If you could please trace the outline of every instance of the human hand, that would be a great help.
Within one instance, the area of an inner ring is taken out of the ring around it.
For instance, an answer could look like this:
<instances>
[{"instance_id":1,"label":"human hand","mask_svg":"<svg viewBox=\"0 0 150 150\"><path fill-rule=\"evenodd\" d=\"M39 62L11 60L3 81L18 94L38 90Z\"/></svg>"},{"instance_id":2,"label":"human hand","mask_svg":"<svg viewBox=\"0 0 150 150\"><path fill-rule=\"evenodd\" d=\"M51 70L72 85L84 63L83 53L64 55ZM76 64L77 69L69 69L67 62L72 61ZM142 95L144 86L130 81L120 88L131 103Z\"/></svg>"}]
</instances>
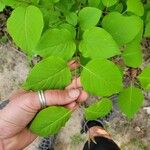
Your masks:
<instances>
[{"instance_id":1,"label":"human hand","mask_svg":"<svg viewBox=\"0 0 150 150\"><path fill-rule=\"evenodd\" d=\"M23 90L19 90L10 97L10 101L8 105L3 109L0 112L0 145L0 149L5 150L22 149L31 143L37 136L30 131L26 127L29 123L35 116L38 111L39 111L41 107L38 96L36 92L28 92ZM64 106L70 109L74 109L77 106L78 102L84 101L86 100L88 96L86 92L81 89L80 78L76 79L74 79L70 85L64 90L49 90L45 91L45 95L47 106L58 105Z\"/></svg>"}]
</instances>

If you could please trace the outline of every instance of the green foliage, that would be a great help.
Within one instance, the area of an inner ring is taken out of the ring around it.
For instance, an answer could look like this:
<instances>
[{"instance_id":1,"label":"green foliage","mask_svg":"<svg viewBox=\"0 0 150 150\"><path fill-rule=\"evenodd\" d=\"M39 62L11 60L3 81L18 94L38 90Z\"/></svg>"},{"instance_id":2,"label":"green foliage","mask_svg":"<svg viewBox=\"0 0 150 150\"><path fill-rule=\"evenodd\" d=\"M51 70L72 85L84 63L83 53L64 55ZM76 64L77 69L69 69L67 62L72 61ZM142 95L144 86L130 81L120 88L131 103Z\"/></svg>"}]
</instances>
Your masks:
<instances>
[{"instance_id":1,"label":"green foliage","mask_svg":"<svg viewBox=\"0 0 150 150\"><path fill-rule=\"evenodd\" d=\"M84 57L97 58L107 58L120 54L120 52L118 46L114 40L113 39L111 35L103 29L98 27L94 27L87 30L85 31L83 35L83 39L80 44L80 46L79 48L81 52Z\"/></svg>"},{"instance_id":2,"label":"green foliage","mask_svg":"<svg viewBox=\"0 0 150 150\"><path fill-rule=\"evenodd\" d=\"M144 36L146 37L150 37L150 11L148 11L147 14L145 22L145 31Z\"/></svg>"},{"instance_id":3,"label":"green foliage","mask_svg":"<svg viewBox=\"0 0 150 150\"><path fill-rule=\"evenodd\" d=\"M132 41L141 30L143 23L143 21L138 17L133 15L131 16L125 16L117 12L113 12L108 15L104 17L102 24L103 28L110 33L119 45L123 45L128 43Z\"/></svg>"},{"instance_id":4,"label":"green foliage","mask_svg":"<svg viewBox=\"0 0 150 150\"><path fill-rule=\"evenodd\" d=\"M36 48L35 52L41 56L45 58L45 57L52 56L58 56L64 58L66 60L70 59L73 55L76 49L76 46L74 41L73 36L68 30L64 29L50 29L44 33L39 42ZM50 41L52 42L49 42Z\"/></svg>"},{"instance_id":5,"label":"green foliage","mask_svg":"<svg viewBox=\"0 0 150 150\"><path fill-rule=\"evenodd\" d=\"M42 32L43 26L43 17L41 11L37 7L30 5L32 6L24 7L19 7L15 9L12 13L11 17L8 20L7 25L8 31L11 35L15 43L26 53L31 56L33 55L33 51L39 40Z\"/></svg>"},{"instance_id":6,"label":"green foliage","mask_svg":"<svg viewBox=\"0 0 150 150\"><path fill-rule=\"evenodd\" d=\"M66 21L70 24L74 26L77 25L78 19L78 17L76 13L73 12L66 15Z\"/></svg>"},{"instance_id":7,"label":"green foliage","mask_svg":"<svg viewBox=\"0 0 150 150\"><path fill-rule=\"evenodd\" d=\"M24 88L27 90L39 90L54 89L63 88L70 83L71 79L71 73L67 65L64 60L58 57L50 57L46 59L45 59L33 67L33 68L28 76L28 77L25 83L24 84Z\"/></svg>"},{"instance_id":8,"label":"green foliage","mask_svg":"<svg viewBox=\"0 0 150 150\"><path fill-rule=\"evenodd\" d=\"M94 103L90 106L84 110L85 116L87 120L94 120L98 118L101 118L107 115L112 109L112 101L107 98L102 98L104 99L98 100L98 101Z\"/></svg>"},{"instance_id":9,"label":"green foliage","mask_svg":"<svg viewBox=\"0 0 150 150\"><path fill-rule=\"evenodd\" d=\"M142 34L140 31L137 36L136 36L134 40L127 44L126 43L126 48L124 50L122 54L123 59L125 64L130 67L137 68L142 64L142 54L141 45L140 41L141 41ZM132 59L135 58L137 59Z\"/></svg>"},{"instance_id":10,"label":"green foliage","mask_svg":"<svg viewBox=\"0 0 150 150\"><path fill-rule=\"evenodd\" d=\"M5 6L6 5L2 2L4 1L0 1L0 12L2 12L4 10Z\"/></svg>"},{"instance_id":11,"label":"green foliage","mask_svg":"<svg viewBox=\"0 0 150 150\"><path fill-rule=\"evenodd\" d=\"M28 6L30 2L30 0L0 0L4 3L2 4L5 4L5 6L9 6L13 8L16 8L20 6Z\"/></svg>"},{"instance_id":12,"label":"green foliage","mask_svg":"<svg viewBox=\"0 0 150 150\"><path fill-rule=\"evenodd\" d=\"M51 106L39 112L31 123L30 126L30 130L34 133L38 134L38 135L46 137L50 135L52 135L56 133L60 130L61 127L63 127L70 117L71 113L71 111L63 107L57 106L58 107L54 106Z\"/></svg>"},{"instance_id":13,"label":"green foliage","mask_svg":"<svg viewBox=\"0 0 150 150\"><path fill-rule=\"evenodd\" d=\"M142 105L143 103L144 97L141 90L132 86L131 86L127 88L126 88L122 91L121 91L119 96L118 105L121 110L128 118L132 118Z\"/></svg>"},{"instance_id":14,"label":"green foliage","mask_svg":"<svg viewBox=\"0 0 150 150\"><path fill-rule=\"evenodd\" d=\"M88 4L89 6L103 9L104 7L102 1L103 0L88 0Z\"/></svg>"},{"instance_id":15,"label":"green foliage","mask_svg":"<svg viewBox=\"0 0 150 150\"><path fill-rule=\"evenodd\" d=\"M79 23L82 29L84 30L97 25L98 22L102 14L102 11L96 8L90 7L86 7L82 9L79 13Z\"/></svg>"},{"instance_id":16,"label":"green foliage","mask_svg":"<svg viewBox=\"0 0 150 150\"><path fill-rule=\"evenodd\" d=\"M120 91L122 88L122 77L120 72L118 68L115 64L108 60L102 59L93 59L84 67L82 72L81 75L81 82L85 90L92 94L92 95L103 96L109 96L116 93L120 92Z\"/></svg>"},{"instance_id":17,"label":"green foliage","mask_svg":"<svg viewBox=\"0 0 150 150\"><path fill-rule=\"evenodd\" d=\"M141 0L127 0L127 11L131 12L139 16L143 16L144 14L144 8L143 4Z\"/></svg>"},{"instance_id":18,"label":"green foliage","mask_svg":"<svg viewBox=\"0 0 150 150\"><path fill-rule=\"evenodd\" d=\"M140 81L142 88L144 88L146 90L150 90L150 66L145 68L144 69L140 75L138 77L139 82Z\"/></svg>"},{"instance_id":19,"label":"green foliage","mask_svg":"<svg viewBox=\"0 0 150 150\"><path fill-rule=\"evenodd\" d=\"M147 37L150 37L150 20L146 25L145 31L145 35L143 36Z\"/></svg>"},{"instance_id":20,"label":"green foliage","mask_svg":"<svg viewBox=\"0 0 150 150\"><path fill-rule=\"evenodd\" d=\"M5 5L14 8L7 22L7 29L14 42L22 51L26 53L30 60L38 55L41 57L41 61L36 64L31 70L24 85L25 90L34 90L32 91L55 89L63 89L70 83L75 74L80 76L83 87L84 90L95 96L99 96L103 99L86 108L84 113L87 119L95 119L107 115L112 108L112 102L107 97L114 95L119 95L118 105L120 109L128 118L132 118L140 108L143 102L143 90L150 90L150 67L145 68L140 75L138 71L142 63L142 59L141 42L143 37L150 37L150 0L147 0L144 5L140 0L0 0L0 12L4 9ZM52 106L39 112L30 126L30 128L33 132L43 136L47 136L56 133L65 123L69 119L71 112L65 108ZM70 71L67 64L72 58L82 65L74 71Z\"/></svg>"},{"instance_id":21,"label":"green foliage","mask_svg":"<svg viewBox=\"0 0 150 150\"><path fill-rule=\"evenodd\" d=\"M121 13L123 10L123 4L122 3L118 3L113 9L116 11L117 11Z\"/></svg>"},{"instance_id":22,"label":"green foliage","mask_svg":"<svg viewBox=\"0 0 150 150\"><path fill-rule=\"evenodd\" d=\"M111 7L112 6L118 2L118 0L102 0L103 5L107 7Z\"/></svg>"}]
</instances>

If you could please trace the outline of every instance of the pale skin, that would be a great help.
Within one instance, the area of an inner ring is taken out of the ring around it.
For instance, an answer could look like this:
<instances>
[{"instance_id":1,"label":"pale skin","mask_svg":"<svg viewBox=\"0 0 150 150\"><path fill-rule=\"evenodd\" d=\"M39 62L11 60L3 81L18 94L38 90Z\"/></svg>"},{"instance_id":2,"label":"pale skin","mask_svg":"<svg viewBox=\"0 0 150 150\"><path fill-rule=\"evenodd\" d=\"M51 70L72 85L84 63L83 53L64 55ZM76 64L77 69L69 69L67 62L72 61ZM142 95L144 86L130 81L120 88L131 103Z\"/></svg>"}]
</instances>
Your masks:
<instances>
[{"instance_id":1,"label":"pale skin","mask_svg":"<svg viewBox=\"0 0 150 150\"><path fill-rule=\"evenodd\" d=\"M40 109L41 109L41 105L38 98L37 92L19 90L11 95L9 99L10 101L9 103L4 109L0 110L0 150L20 150L24 148L34 141L37 137L37 135L31 132L27 127L27 126L35 116ZM64 90L48 90L44 92L46 100L47 106L51 106L55 105L59 106L63 106L69 109L73 110L77 108L79 103L83 102L84 101L88 98L88 94L84 91L83 92L82 87L80 82L80 78L76 78L78 79L73 79L71 84L67 86ZM71 70L77 67L79 65L73 62L68 63Z\"/></svg>"}]
</instances>

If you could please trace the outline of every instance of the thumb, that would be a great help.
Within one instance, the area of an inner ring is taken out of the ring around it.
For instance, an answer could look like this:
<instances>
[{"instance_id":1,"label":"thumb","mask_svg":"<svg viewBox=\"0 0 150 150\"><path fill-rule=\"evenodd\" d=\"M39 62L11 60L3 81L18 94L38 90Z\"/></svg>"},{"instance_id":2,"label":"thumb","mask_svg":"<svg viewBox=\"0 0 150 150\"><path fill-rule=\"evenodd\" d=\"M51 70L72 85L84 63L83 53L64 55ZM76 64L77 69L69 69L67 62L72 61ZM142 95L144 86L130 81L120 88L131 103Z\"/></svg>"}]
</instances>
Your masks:
<instances>
[{"instance_id":1,"label":"thumb","mask_svg":"<svg viewBox=\"0 0 150 150\"><path fill-rule=\"evenodd\" d=\"M69 89L67 90L48 90L44 92L44 95L46 100L46 104L47 106L56 105L65 105L70 103L76 100L77 100L80 95L80 90L78 89ZM36 110L42 109L41 108L41 106L38 95L36 92L32 92L31 94L30 92L30 97L32 100L32 107Z\"/></svg>"},{"instance_id":2,"label":"thumb","mask_svg":"<svg viewBox=\"0 0 150 150\"><path fill-rule=\"evenodd\" d=\"M78 98L80 94L80 90L76 89L71 89L67 90L51 90L45 91L45 96L47 105L65 105L70 103L78 99Z\"/></svg>"}]
</instances>

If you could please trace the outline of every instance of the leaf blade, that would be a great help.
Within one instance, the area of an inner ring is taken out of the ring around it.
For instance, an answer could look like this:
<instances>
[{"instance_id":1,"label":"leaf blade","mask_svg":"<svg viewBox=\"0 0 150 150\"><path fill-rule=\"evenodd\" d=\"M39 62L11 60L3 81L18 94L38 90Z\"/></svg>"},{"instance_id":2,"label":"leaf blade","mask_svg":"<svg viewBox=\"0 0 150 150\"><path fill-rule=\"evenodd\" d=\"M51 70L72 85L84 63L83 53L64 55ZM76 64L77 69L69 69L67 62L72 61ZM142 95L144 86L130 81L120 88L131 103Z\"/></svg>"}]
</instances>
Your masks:
<instances>
[{"instance_id":1,"label":"leaf blade","mask_svg":"<svg viewBox=\"0 0 150 150\"><path fill-rule=\"evenodd\" d=\"M41 12L37 7L30 5L32 6L24 7L17 7L13 12L10 18L8 19L7 24L8 31L9 33L12 37L17 46L18 46L26 53L30 56L32 55L33 51L39 40L43 29L44 24L43 21L43 17Z\"/></svg>"},{"instance_id":2,"label":"leaf blade","mask_svg":"<svg viewBox=\"0 0 150 150\"><path fill-rule=\"evenodd\" d=\"M140 83L143 89L144 88L146 90L150 90L150 66L146 67L145 67L141 74L137 77L140 82Z\"/></svg>"},{"instance_id":3,"label":"leaf blade","mask_svg":"<svg viewBox=\"0 0 150 150\"><path fill-rule=\"evenodd\" d=\"M100 9L92 7L86 7L82 9L79 13L79 23L83 31L84 30L85 30L94 26L96 26L102 14L102 11Z\"/></svg>"},{"instance_id":4,"label":"leaf blade","mask_svg":"<svg viewBox=\"0 0 150 150\"><path fill-rule=\"evenodd\" d=\"M2 12L3 11L5 7L5 2L4 4L2 0L0 3L0 12Z\"/></svg>"},{"instance_id":5,"label":"leaf blade","mask_svg":"<svg viewBox=\"0 0 150 150\"><path fill-rule=\"evenodd\" d=\"M81 73L81 82L85 91L86 91L93 95L98 96L109 96L115 93L118 93L122 88L122 76L120 71L116 65L110 61L109 60L101 59L94 59L90 61L85 67L83 65L83 70Z\"/></svg>"},{"instance_id":6,"label":"leaf blade","mask_svg":"<svg viewBox=\"0 0 150 150\"><path fill-rule=\"evenodd\" d=\"M143 16L144 14L144 8L143 4L141 0L127 0L127 11L132 12L135 14L139 16Z\"/></svg>"},{"instance_id":7,"label":"leaf blade","mask_svg":"<svg viewBox=\"0 0 150 150\"><path fill-rule=\"evenodd\" d=\"M29 129L34 133L38 134L38 135L46 137L54 134L58 132L61 128L62 127L63 127L70 117L71 115L71 111L63 107L57 106L51 106L39 112L31 123Z\"/></svg>"},{"instance_id":8,"label":"leaf blade","mask_svg":"<svg viewBox=\"0 0 150 150\"><path fill-rule=\"evenodd\" d=\"M26 80L26 81L23 86L26 90L32 90L36 91L40 90L57 89L61 89L63 88L70 83L71 79L71 73L68 67L66 62L60 58L58 57L50 57L44 60L43 60L33 67L33 68L30 72Z\"/></svg>"},{"instance_id":9,"label":"leaf blade","mask_svg":"<svg viewBox=\"0 0 150 150\"><path fill-rule=\"evenodd\" d=\"M131 15L133 16L124 16L121 14L117 12L113 12L106 16L105 16L102 22L102 27L111 34L115 41L121 46L126 44L132 41L140 31L143 25L143 21L137 16Z\"/></svg>"},{"instance_id":10,"label":"leaf blade","mask_svg":"<svg viewBox=\"0 0 150 150\"><path fill-rule=\"evenodd\" d=\"M127 66L135 68L139 67L142 63L143 58L142 55L142 50L141 43L140 43L142 39L143 30L142 28L142 32L141 30L137 36L136 36L134 40L127 44L126 43L126 47L123 52L122 55L124 62ZM137 59L132 59L135 58Z\"/></svg>"},{"instance_id":11,"label":"leaf blade","mask_svg":"<svg viewBox=\"0 0 150 150\"><path fill-rule=\"evenodd\" d=\"M113 39L111 35L103 29L98 27L94 27L85 31L83 35L83 39L80 44L79 46L79 50L81 51L83 56L85 57L96 58L108 58L117 55L121 54L120 53L118 46L114 40Z\"/></svg>"},{"instance_id":12,"label":"leaf blade","mask_svg":"<svg viewBox=\"0 0 150 150\"><path fill-rule=\"evenodd\" d=\"M109 7L113 6L114 5L119 1L117 0L102 0L104 6Z\"/></svg>"},{"instance_id":13,"label":"leaf blade","mask_svg":"<svg viewBox=\"0 0 150 150\"><path fill-rule=\"evenodd\" d=\"M76 48L76 47L72 34L66 29L58 29L54 28L56 29L50 29L44 33L39 42L36 48L35 52L41 56L45 58L49 57L50 56L58 56L66 60L72 59L71 58L75 52Z\"/></svg>"},{"instance_id":14,"label":"leaf blade","mask_svg":"<svg viewBox=\"0 0 150 150\"><path fill-rule=\"evenodd\" d=\"M87 108L84 110L84 113L87 120L95 120L95 119L103 117L107 115L112 109L112 103L108 98L104 98L102 99L99 101L98 101L91 105Z\"/></svg>"},{"instance_id":15,"label":"leaf blade","mask_svg":"<svg viewBox=\"0 0 150 150\"><path fill-rule=\"evenodd\" d=\"M123 90L120 94L118 100L118 105L121 111L129 118L133 118L133 117L138 111L142 105L143 103L144 97L141 90L135 87L130 86L130 87Z\"/></svg>"},{"instance_id":16,"label":"leaf blade","mask_svg":"<svg viewBox=\"0 0 150 150\"><path fill-rule=\"evenodd\" d=\"M67 13L66 20L67 22L74 26L77 25L78 19L78 17L76 13L72 12L68 14Z\"/></svg>"}]
</instances>

